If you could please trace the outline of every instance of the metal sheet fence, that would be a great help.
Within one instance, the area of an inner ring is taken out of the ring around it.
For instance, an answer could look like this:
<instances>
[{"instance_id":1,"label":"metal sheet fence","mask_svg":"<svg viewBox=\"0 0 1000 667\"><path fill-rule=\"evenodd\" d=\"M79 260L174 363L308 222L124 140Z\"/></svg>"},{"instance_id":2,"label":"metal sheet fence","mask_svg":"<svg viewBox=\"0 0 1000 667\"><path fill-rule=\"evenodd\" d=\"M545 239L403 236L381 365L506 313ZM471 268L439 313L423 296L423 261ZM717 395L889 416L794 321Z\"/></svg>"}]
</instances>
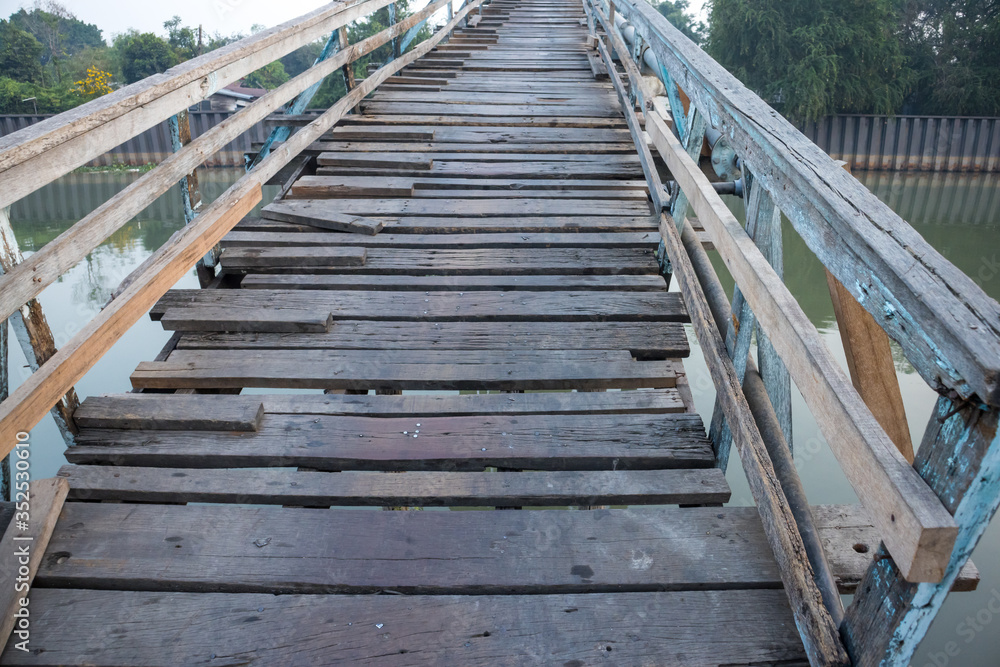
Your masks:
<instances>
[{"instance_id":1,"label":"metal sheet fence","mask_svg":"<svg viewBox=\"0 0 1000 667\"><path fill-rule=\"evenodd\" d=\"M172 153L168 122L162 122L129 140L88 164L88 166L109 166L115 164L134 166L160 162ZM250 149L252 142L263 142L267 136L263 123L258 123L209 159L204 166L218 167L243 166L243 154ZM231 116L235 112L195 111L190 113L192 137L196 137ZM51 116L44 114L18 114L14 115L0 115L0 137L34 124Z\"/></svg>"},{"instance_id":2,"label":"metal sheet fence","mask_svg":"<svg viewBox=\"0 0 1000 667\"><path fill-rule=\"evenodd\" d=\"M846 161L856 170L970 172L1000 172L1000 118L960 118L954 117L839 115L800 125L800 130L833 158ZM133 166L159 162L172 152L167 122L163 122L137 136L92 162L91 166L122 164ZM207 161L206 166L243 166L243 153L251 149L251 142L262 142L268 137L263 123L258 123ZM197 136L230 116L233 112L197 111L190 114L193 137ZM46 115L0 115L0 137L50 117Z\"/></svg>"},{"instance_id":3,"label":"metal sheet fence","mask_svg":"<svg viewBox=\"0 0 1000 667\"><path fill-rule=\"evenodd\" d=\"M863 170L963 172L1000 172L1000 118L907 116L836 115L800 125L799 129L816 144L834 158L848 162L852 169Z\"/></svg>"}]
</instances>

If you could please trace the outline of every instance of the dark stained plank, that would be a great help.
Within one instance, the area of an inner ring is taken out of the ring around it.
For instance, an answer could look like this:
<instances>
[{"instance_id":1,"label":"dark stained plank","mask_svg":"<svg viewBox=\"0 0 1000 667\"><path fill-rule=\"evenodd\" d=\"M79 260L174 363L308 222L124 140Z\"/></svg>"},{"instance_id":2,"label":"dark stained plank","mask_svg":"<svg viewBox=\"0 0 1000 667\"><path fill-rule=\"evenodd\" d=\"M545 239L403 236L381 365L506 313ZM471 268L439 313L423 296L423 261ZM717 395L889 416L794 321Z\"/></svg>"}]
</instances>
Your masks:
<instances>
[{"instance_id":1,"label":"dark stained plank","mask_svg":"<svg viewBox=\"0 0 1000 667\"><path fill-rule=\"evenodd\" d=\"M335 256L327 260L317 250L335 250L331 248L279 248L270 250L271 256L259 258L249 253L234 252L222 260L228 270L235 272L332 273L351 272L373 274L419 275L571 275L658 274L654 248L518 248L480 249L474 248L414 249L379 248L366 249L364 264L359 266L345 266L345 259Z\"/></svg>"},{"instance_id":2,"label":"dark stained plank","mask_svg":"<svg viewBox=\"0 0 1000 667\"><path fill-rule=\"evenodd\" d=\"M173 322L205 323L209 330L218 330L207 313L208 308L218 309L215 315L224 315L250 332L254 318L280 321L282 310L300 312L319 320L332 313L334 320L370 319L374 320L453 321L619 321L686 322L687 318L683 300L676 292L626 292L552 291L548 292L426 291L422 294L411 291L391 292L387 291L255 290L170 290L150 310L151 319L162 320L169 310L184 308L186 312L170 315Z\"/></svg>"},{"instance_id":3,"label":"dark stained plank","mask_svg":"<svg viewBox=\"0 0 1000 667\"><path fill-rule=\"evenodd\" d=\"M40 667L69 664L98 664L108 667L214 664L267 665L465 665L472 666L530 664L582 665L605 660L619 664L668 664L682 666L729 664L805 664L804 652L782 591L703 591L582 595L470 597L466 596L290 596L129 592L81 590L38 590L33 599L32 647L41 650L28 654L9 649L2 655L4 664ZM706 641L705 627L726 628Z\"/></svg>"},{"instance_id":4,"label":"dark stained plank","mask_svg":"<svg viewBox=\"0 0 1000 667\"><path fill-rule=\"evenodd\" d=\"M472 394L450 395L428 394L386 395L326 395L272 394L256 395L265 403L265 411L270 414L352 415L374 417L434 417L508 414L513 415L542 414L558 413L562 415L581 414L586 415L608 413L619 414L642 413L654 414L686 412L685 404L676 388L651 390L602 392L528 392L521 394Z\"/></svg>"},{"instance_id":5,"label":"dark stained plank","mask_svg":"<svg viewBox=\"0 0 1000 667\"><path fill-rule=\"evenodd\" d=\"M647 232L656 229L655 220L649 216L621 215L596 216L584 215L566 215L506 217L495 215L472 217L459 215L446 217L416 216L376 216L371 218L391 228L391 233L398 234L496 233L511 232L533 233L618 232L640 231ZM316 232L315 227L322 227L327 216L340 217L344 215L329 211L325 212L313 211L299 219L290 218L288 222L258 218L246 218L234 228L241 231L287 231Z\"/></svg>"},{"instance_id":6,"label":"dark stained plank","mask_svg":"<svg viewBox=\"0 0 1000 667\"><path fill-rule=\"evenodd\" d=\"M258 396L120 394L112 396L93 396L86 398L74 414L74 421L79 428L110 428L156 430L252 431L258 430L264 414L264 405Z\"/></svg>"},{"instance_id":7,"label":"dark stained plank","mask_svg":"<svg viewBox=\"0 0 1000 667\"><path fill-rule=\"evenodd\" d=\"M650 214L650 207L645 202L616 200L518 199L509 198L493 201L465 200L452 202L429 199L310 199L276 202L265 207L264 216L273 217L279 211L304 215L336 213L344 215L395 217L410 215L445 217L457 216L464 217L478 216L513 217L524 215L549 215L562 216L579 215L646 216ZM312 181L311 190L319 197L328 196L323 192L323 181ZM458 176L467 176L471 172L463 171ZM558 168L552 174L559 175Z\"/></svg>"},{"instance_id":8,"label":"dark stained plank","mask_svg":"<svg viewBox=\"0 0 1000 667\"><path fill-rule=\"evenodd\" d=\"M406 113L393 113L385 114L369 112L364 114L353 114L342 119L341 124L346 127L360 128L369 124L380 125L415 125L497 127L564 128L613 128L625 126L625 120L620 118L620 113L615 117L602 117L596 118L556 116L528 116L487 115L477 116L449 114L445 115ZM593 76L588 71L585 76L589 78ZM441 73L434 71L434 77Z\"/></svg>"},{"instance_id":9,"label":"dark stained plank","mask_svg":"<svg viewBox=\"0 0 1000 667\"><path fill-rule=\"evenodd\" d=\"M372 124L362 125L338 125L326 136L339 141L380 142L432 141L438 144L480 142L492 145L507 143L528 143L533 145L547 143L631 143L631 136L627 129L593 128L573 128L470 126L415 125L409 126L395 124L383 126ZM320 146L321 151L322 142L317 142L309 148Z\"/></svg>"},{"instance_id":10,"label":"dark stained plank","mask_svg":"<svg viewBox=\"0 0 1000 667\"><path fill-rule=\"evenodd\" d=\"M305 467L324 471L361 470L483 471L486 467L540 470L613 470L714 467L714 457L700 417L694 414L533 415L522 414L424 418L381 418L311 414L289 415L268 414L257 433L232 433L195 431L139 431L120 429L90 429L80 432L77 445L65 451L70 463L181 467Z\"/></svg>"},{"instance_id":11,"label":"dark stained plank","mask_svg":"<svg viewBox=\"0 0 1000 667\"><path fill-rule=\"evenodd\" d=\"M510 153L559 154L575 153L596 154L634 154L634 145L630 143L559 143L539 144L502 142L487 144L481 143L405 142L333 141L323 141L311 145L307 153L322 153L331 152L331 158L341 151L360 151L382 153L440 153L444 152L457 153L471 153L482 152L487 149L494 154Z\"/></svg>"},{"instance_id":12,"label":"dark stained plank","mask_svg":"<svg viewBox=\"0 0 1000 667\"><path fill-rule=\"evenodd\" d=\"M209 389L259 387L272 388L370 390L484 390L650 388L674 387L676 383L677 365L670 361L632 361L628 351L578 350L515 351L499 353L482 350L383 350L376 353L366 350L177 350L164 362L141 362L130 378L135 389Z\"/></svg>"},{"instance_id":13,"label":"dark stained plank","mask_svg":"<svg viewBox=\"0 0 1000 667\"><path fill-rule=\"evenodd\" d=\"M406 349L485 350L520 349L552 350L575 349L628 350L630 355L640 360L685 358L691 353L683 325L675 323L580 322L568 327L563 323L543 322L461 322L412 322L357 320L336 321L327 334L223 332L232 325L216 324L218 331L202 333L187 332L177 343L176 349L269 349L402 350ZM181 327L180 323L167 321L167 328ZM205 329L213 324L199 321L198 326Z\"/></svg>"},{"instance_id":14,"label":"dark stained plank","mask_svg":"<svg viewBox=\"0 0 1000 667\"><path fill-rule=\"evenodd\" d=\"M401 276L259 274L248 274L241 283L242 289L359 290L372 291L376 289L395 291L614 291L642 291L661 292L666 290L666 283L661 276L647 275L556 276Z\"/></svg>"},{"instance_id":15,"label":"dark stained plank","mask_svg":"<svg viewBox=\"0 0 1000 667\"><path fill-rule=\"evenodd\" d=\"M425 235L415 234L383 234L369 237L353 236L347 239L343 235L320 232L312 233L278 232L254 232L232 231L221 242L222 248L260 248L341 246L355 248L447 248L451 247L474 248L572 247L623 248L657 248L658 235L653 232L605 233L596 234L582 233L542 234L518 233L484 234Z\"/></svg>"},{"instance_id":16,"label":"dark stained plank","mask_svg":"<svg viewBox=\"0 0 1000 667\"><path fill-rule=\"evenodd\" d=\"M364 247L356 246L334 247L325 246L313 247L258 247L230 247L223 252L221 259L224 266L240 267L249 265L261 267L311 267L311 266L344 268L365 266L367 252Z\"/></svg>"},{"instance_id":17,"label":"dark stained plank","mask_svg":"<svg viewBox=\"0 0 1000 667\"><path fill-rule=\"evenodd\" d=\"M680 470L513 472L410 472L403 474L372 472L315 472L273 468L255 471L250 477L244 469L187 469L65 465L57 474L68 481L72 489L69 499L172 503L190 502L322 506L491 506L504 507L577 505L706 504L727 502L731 495L723 473L719 468Z\"/></svg>"}]
</instances>

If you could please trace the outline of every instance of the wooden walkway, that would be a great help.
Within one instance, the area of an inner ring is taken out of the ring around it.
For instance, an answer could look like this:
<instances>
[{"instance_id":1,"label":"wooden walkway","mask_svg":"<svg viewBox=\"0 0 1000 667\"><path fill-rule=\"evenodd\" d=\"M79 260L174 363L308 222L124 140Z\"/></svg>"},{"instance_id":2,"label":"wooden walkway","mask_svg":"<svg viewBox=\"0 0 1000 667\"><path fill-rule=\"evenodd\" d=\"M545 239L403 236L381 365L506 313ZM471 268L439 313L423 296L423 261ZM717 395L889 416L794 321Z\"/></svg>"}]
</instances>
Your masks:
<instances>
[{"instance_id":1,"label":"wooden walkway","mask_svg":"<svg viewBox=\"0 0 1000 667\"><path fill-rule=\"evenodd\" d=\"M33 584L31 654L8 647L1 661L13 665L563 664L801 664L807 657L757 510L722 506L731 493L688 389L681 360L689 355L684 300L666 287L655 254L660 237L641 165L616 94L588 41L582 6L575 0L494 0L478 21L388 81L306 153L310 156L260 216L244 218L222 242L222 277L208 290L170 290L150 313L175 335L166 349L131 375L135 393L87 399L74 416L81 431L59 475L70 482L69 494ZM854 591L880 538L858 506L815 508L816 525L841 592Z\"/></svg>"}]
</instances>

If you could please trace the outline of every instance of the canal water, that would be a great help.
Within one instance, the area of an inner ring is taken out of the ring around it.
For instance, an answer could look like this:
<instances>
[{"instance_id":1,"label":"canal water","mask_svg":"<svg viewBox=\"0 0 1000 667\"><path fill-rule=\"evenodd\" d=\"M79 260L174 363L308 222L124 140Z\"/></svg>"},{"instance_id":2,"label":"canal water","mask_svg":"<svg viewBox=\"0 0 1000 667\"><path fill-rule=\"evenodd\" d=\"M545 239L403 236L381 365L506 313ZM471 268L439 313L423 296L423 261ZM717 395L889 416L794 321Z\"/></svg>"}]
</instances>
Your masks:
<instances>
[{"instance_id":1,"label":"canal water","mask_svg":"<svg viewBox=\"0 0 1000 667\"><path fill-rule=\"evenodd\" d=\"M978 282L991 297L1000 300L1000 175L857 172L858 179L914 226L938 251ZM58 345L63 344L100 310L118 283L184 224L179 192L173 189L154 203L42 294L41 301ZM935 667L997 664L1000 647L1000 520L989 528L973 557L983 576L978 592L952 595L923 643L913 665ZM75 173L67 176L15 204L10 214L23 253L35 251L138 177L135 173ZM851 489L800 396L793 390L793 429L796 461L812 504L857 502ZM833 353L847 369L822 266L786 221L784 249L786 283ZM76 386L81 397L130 390L129 375L139 362L153 358L169 338L159 325L143 317ZM919 443L936 397L895 347L896 369L915 446ZM51 477L64 462L62 441L50 418L32 431L34 477ZM708 422L713 409L714 391L692 331L688 331L693 355L685 362L698 410ZM214 199L242 174L238 169L201 170L200 181L206 202ZM732 505L753 505L739 462L735 454L728 475L733 491ZM24 359L14 343L11 352L11 386L17 387L27 375ZM198 287L193 271L176 284L184 289ZM731 197L727 203L742 216L743 202ZM712 253L724 282L729 280L720 259ZM272 199L278 188L265 188L264 201Z\"/></svg>"}]
</instances>

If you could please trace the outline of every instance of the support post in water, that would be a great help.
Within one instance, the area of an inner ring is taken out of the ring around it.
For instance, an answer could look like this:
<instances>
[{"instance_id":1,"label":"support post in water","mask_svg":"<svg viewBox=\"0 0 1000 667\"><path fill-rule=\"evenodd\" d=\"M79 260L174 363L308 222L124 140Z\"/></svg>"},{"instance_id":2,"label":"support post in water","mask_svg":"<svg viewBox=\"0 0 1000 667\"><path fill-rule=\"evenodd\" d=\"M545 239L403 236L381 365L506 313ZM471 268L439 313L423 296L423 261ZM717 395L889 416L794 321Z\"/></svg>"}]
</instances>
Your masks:
<instances>
[{"instance_id":1,"label":"support post in water","mask_svg":"<svg viewBox=\"0 0 1000 667\"><path fill-rule=\"evenodd\" d=\"M184 210L185 224L189 224L196 217L202 206L202 200L197 173L197 169L194 169L180 181L180 185ZM186 109L169 118L168 124L171 137L172 149L175 153L191 142L190 117ZM196 264L196 270L201 287L205 287L214 279L219 249L215 248Z\"/></svg>"},{"instance_id":2,"label":"support post in water","mask_svg":"<svg viewBox=\"0 0 1000 667\"><path fill-rule=\"evenodd\" d=\"M57 352L52 333L37 299L32 299L11 316L10 321L30 369L35 371ZM0 275L8 272L23 260L9 219L9 208L0 209ZM70 388L50 411L68 447L74 445L76 429L71 417L80 403L74 388Z\"/></svg>"}]
</instances>

